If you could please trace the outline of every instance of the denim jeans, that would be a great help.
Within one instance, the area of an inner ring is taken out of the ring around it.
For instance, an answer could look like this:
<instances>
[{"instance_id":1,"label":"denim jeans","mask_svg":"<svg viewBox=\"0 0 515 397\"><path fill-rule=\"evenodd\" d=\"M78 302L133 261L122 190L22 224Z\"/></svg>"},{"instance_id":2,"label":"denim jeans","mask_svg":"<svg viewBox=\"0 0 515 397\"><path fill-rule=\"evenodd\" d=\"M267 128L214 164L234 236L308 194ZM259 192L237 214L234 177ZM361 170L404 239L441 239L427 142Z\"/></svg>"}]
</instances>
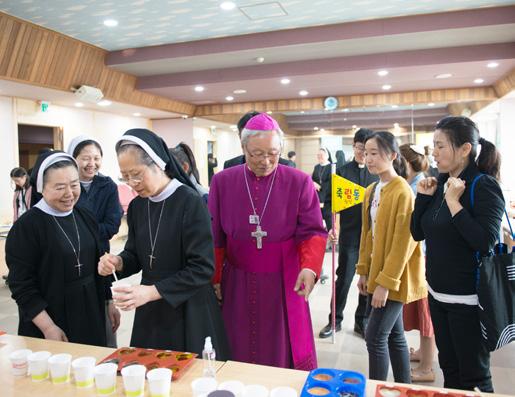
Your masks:
<instances>
[{"instance_id":1,"label":"denim jeans","mask_svg":"<svg viewBox=\"0 0 515 397\"><path fill-rule=\"evenodd\" d=\"M403 383L411 383L411 378L408 346L405 338L404 331L402 314L403 308L403 303L387 299L385 307L377 309L372 307L365 333L367 348L369 355L369 379L386 381L388 375L389 363L391 362L395 381ZM371 300L371 294L368 299Z\"/></svg>"}]
</instances>

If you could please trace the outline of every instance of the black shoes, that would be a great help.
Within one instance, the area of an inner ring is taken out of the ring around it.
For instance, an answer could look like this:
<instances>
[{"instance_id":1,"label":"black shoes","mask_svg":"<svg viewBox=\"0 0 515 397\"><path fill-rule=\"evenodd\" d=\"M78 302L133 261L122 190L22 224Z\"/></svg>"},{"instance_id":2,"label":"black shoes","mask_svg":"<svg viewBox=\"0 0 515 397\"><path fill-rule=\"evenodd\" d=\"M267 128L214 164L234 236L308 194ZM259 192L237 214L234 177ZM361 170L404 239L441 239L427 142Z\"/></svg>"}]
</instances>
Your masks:
<instances>
[{"instance_id":1,"label":"black shoes","mask_svg":"<svg viewBox=\"0 0 515 397\"><path fill-rule=\"evenodd\" d=\"M332 336L333 333L332 328L332 324L328 324L321 330L319 334L319 338L324 339L329 337ZM342 327L341 324L336 324L335 329L336 333L337 332L341 331Z\"/></svg>"},{"instance_id":2,"label":"black shoes","mask_svg":"<svg viewBox=\"0 0 515 397\"><path fill-rule=\"evenodd\" d=\"M365 339L365 331L363 326L356 323L355 322L354 328L354 332L359 335L364 339Z\"/></svg>"}]
</instances>

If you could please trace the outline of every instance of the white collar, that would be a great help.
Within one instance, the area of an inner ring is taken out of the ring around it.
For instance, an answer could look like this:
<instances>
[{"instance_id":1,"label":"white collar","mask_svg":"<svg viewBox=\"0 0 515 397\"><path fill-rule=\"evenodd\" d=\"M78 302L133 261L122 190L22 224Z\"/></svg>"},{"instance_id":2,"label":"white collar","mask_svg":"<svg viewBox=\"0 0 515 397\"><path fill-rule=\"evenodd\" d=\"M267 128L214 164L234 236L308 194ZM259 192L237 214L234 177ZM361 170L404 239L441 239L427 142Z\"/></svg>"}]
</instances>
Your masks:
<instances>
[{"instance_id":1,"label":"white collar","mask_svg":"<svg viewBox=\"0 0 515 397\"><path fill-rule=\"evenodd\" d=\"M153 202L160 202L167 199L169 197L181 186L184 184L174 178L170 182L161 193L157 194L159 195L149 197L149 200Z\"/></svg>"},{"instance_id":2,"label":"white collar","mask_svg":"<svg viewBox=\"0 0 515 397\"><path fill-rule=\"evenodd\" d=\"M69 211L65 212L59 211L50 206L45 200L43 197L35 206L36 207L42 211L50 215L60 217L65 217L71 214L73 210L73 209Z\"/></svg>"}]
</instances>

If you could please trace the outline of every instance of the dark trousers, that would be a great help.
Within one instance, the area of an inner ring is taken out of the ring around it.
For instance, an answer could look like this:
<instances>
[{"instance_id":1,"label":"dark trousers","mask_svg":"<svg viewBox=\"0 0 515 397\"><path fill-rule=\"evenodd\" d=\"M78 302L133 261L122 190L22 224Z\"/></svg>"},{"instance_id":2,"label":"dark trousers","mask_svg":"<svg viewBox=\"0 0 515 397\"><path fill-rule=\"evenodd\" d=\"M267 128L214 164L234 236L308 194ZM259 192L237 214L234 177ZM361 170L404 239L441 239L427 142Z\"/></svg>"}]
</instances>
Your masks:
<instances>
[{"instance_id":1,"label":"dark trousers","mask_svg":"<svg viewBox=\"0 0 515 397\"><path fill-rule=\"evenodd\" d=\"M326 224L327 231L331 230L333 225L332 224L332 220L331 203L326 203L323 205L325 206L321 208L322 217Z\"/></svg>"},{"instance_id":2,"label":"dark trousers","mask_svg":"<svg viewBox=\"0 0 515 397\"><path fill-rule=\"evenodd\" d=\"M403 309L403 303L387 299L385 307L377 309L372 307L365 333L365 337L369 358L369 378L375 380L380 380L385 381L387 378L390 361L391 362L394 378L396 382L405 383L411 383L411 376L408 345L405 338L402 313ZM369 300L371 300L372 295L369 295Z\"/></svg>"},{"instance_id":3,"label":"dark trousers","mask_svg":"<svg viewBox=\"0 0 515 397\"><path fill-rule=\"evenodd\" d=\"M479 315L477 306L458 304L450 304L439 302L429 295L430 312L435 334L436 343L439 353L439 363L444 375L444 387L457 389L472 390L477 387L484 392L493 392L490 370L490 354L482 342Z\"/></svg>"},{"instance_id":4,"label":"dark trousers","mask_svg":"<svg viewBox=\"0 0 515 397\"><path fill-rule=\"evenodd\" d=\"M336 298L336 310L335 312L336 324L343 322L343 312L346 305L348 294L355 272L356 265L359 257L359 246L347 246L339 245L338 266L336 270L336 274L337 276L335 290ZM367 308L367 297L363 295L359 294L358 306L355 312L355 324L364 329L368 317ZM329 317L329 324L332 320L332 299Z\"/></svg>"}]
</instances>

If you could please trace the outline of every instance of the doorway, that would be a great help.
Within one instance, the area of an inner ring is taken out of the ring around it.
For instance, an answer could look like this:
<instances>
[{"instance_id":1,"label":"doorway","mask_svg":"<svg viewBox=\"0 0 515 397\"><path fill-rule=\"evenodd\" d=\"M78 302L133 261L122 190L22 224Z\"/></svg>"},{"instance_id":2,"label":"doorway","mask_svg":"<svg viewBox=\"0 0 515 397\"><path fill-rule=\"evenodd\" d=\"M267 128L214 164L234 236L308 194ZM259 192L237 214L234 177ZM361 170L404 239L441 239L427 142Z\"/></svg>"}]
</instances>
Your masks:
<instances>
[{"instance_id":1,"label":"doorway","mask_svg":"<svg viewBox=\"0 0 515 397\"><path fill-rule=\"evenodd\" d=\"M48 150L62 150L63 146L63 131L62 127L53 127L32 125L22 124L18 124L18 136L19 158L19 166L29 170L33 167L38 156L42 152Z\"/></svg>"}]
</instances>

